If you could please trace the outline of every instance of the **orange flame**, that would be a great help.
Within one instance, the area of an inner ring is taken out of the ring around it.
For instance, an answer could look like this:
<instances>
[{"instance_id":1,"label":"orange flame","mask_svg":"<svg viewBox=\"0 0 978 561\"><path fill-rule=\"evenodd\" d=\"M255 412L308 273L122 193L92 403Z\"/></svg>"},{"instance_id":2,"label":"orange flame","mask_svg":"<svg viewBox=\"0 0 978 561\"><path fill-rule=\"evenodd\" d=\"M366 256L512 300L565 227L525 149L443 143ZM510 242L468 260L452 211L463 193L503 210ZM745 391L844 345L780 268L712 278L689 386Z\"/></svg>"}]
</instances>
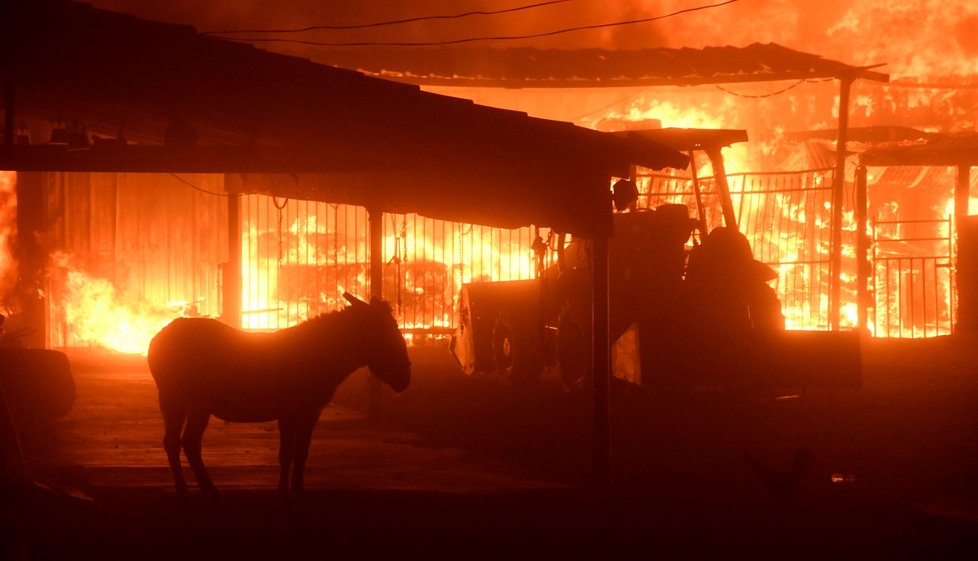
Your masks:
<instances>
[{"instance_id":1,"label":"orange flame","mask_svg":"<svg viewBox=\"0 0 978 561\"><path fill-rule=\"evenodd\" d=\"M0 298L5 297L12 288L17 277L15 261L12 248L12 244L16 229L16 211L17 207L16 192L16 184L17 176L15 171L0 171Z\"/></svg>"},{"instance_id":2,"label":"orange flame","mask_svg":"<svg viewBox=\"0 0 978 561\"><path fill-rule=\"evenodd\" d=\"M72 265L70 254L56 253L51 256L54 266L64 273L63 297L61 303L65 321L76 343L105 347L124 353L145 354L153 336L177 315L160 309L140 300L120 295L113 284L103 278L94 277Z\"/></svg>"}]
</instances>

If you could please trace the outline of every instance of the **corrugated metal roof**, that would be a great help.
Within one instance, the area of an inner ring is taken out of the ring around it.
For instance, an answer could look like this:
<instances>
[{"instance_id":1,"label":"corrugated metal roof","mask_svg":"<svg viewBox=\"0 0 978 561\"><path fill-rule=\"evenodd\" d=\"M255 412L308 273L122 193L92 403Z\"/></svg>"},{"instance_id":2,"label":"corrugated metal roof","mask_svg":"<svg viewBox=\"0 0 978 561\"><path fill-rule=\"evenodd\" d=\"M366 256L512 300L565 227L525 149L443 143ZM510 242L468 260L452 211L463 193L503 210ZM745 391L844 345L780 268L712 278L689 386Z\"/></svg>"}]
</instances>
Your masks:
<instances>
[{"instance_id":1,"label":"corrugated metal roof","mask_svg":"<svg viewBox=\"0 0 978 561\"><path fill-rule=\"evenodd\" d=\"M361 162L364 174L357 180L325 188L321 182L302 192L306 198L382 206L388 210L413 211L434 217L505 226L534 223L587 234L610 228L607 176L627 174L629 163L656 168L687 165L683 155L645 138L625 139L565 123L529 117L523 113L475 105L470 101L424 92L416 86L386 81L233 42L199 35L191 27L151 22L65 0L39 0L21 3L4 3L0 15L11 32L1 36L0 65L13 80L15 115L51 119L63 117L110 136L123 131L128 139L163 145L168 129L181 122L193 127L199 144L288 149L323 155L323 171L331 171L330 162ZM126 151L97 161L132 168L134 155ZM183 160L156 154L154 166L179 165ZM16 155L8 149L3 164L17 166Z\"/></svg>"},{"instance_id":2,"label":"corrugated metal roof","mask_svg":"<svg viewBox=\"0 0 978 561\"><path fill-rule=\"evenodd\" d=\"M948 135L939 135L925 142L908 143L892 146L881 147L868 150L859 158L864 165L883 166L978 166L978 133L971 132Z\"/></svg>"},{"instance_id":3,"label":"corrugated metal roof","mask_svg":"<svg viewBox=\"0 0 978 561\"><path fill-rule=\"evenodd\" d=\"M544 50L532 48L410 48L374 47L336 48L321 52L321 58L339 67L358 70L366 74L414 84L527 88L552 87L647 86L712 84L848 77L887 81L888 75L773 44L755 43L745 47L721 46L700 48L658 48L634 50L583 49L579 50Z\"/></svg>"}]
</instances>

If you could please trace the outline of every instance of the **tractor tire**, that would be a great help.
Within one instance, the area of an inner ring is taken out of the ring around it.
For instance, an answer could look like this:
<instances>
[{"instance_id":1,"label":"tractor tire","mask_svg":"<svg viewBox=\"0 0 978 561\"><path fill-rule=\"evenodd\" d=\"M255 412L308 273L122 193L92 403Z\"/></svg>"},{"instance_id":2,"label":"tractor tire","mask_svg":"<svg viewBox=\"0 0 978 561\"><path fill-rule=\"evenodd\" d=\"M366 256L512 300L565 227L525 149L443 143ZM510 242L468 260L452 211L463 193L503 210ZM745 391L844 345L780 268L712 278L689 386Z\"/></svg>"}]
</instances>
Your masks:
<instances>
[{"instance_id":1,"label":"tractor tire","mask_svg":"<svg viewBox=\"0 0 978 561\"><path fill-rule=\"evenodd\" d=\"M515 358L518 351L517 344L513 329L509 322L503 318L499 318L494 327L492 339L492 349L493 363L496 371L504 377L508 378L514 375L516 362Z\"/></svg>"}]
</instances>

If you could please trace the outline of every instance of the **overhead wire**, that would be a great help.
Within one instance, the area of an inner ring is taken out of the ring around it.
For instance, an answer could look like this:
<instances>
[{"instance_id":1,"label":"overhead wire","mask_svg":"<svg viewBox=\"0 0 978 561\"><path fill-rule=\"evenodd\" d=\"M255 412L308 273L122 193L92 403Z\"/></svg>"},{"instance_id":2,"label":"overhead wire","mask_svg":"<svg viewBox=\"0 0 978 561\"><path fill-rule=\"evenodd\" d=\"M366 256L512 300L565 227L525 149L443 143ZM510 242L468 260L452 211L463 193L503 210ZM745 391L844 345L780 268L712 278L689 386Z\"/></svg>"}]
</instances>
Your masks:
<instances>
[{"instance_id":1,"label":"overhead wire","mask_svg":"<svg viewBox=\"0 0 978 561\"><path fill-rule=\"evenodd\" d=\"M397 25L422 21L459 19L471 16L486 16L517 12L569 2L571 0L551 0L543 2L504 9L489 11L471 11L457 14L424 16L360 24L336 25L318 25L292 29L256 29L226 30L201 32L202 35L218 35L244 33L300 33L321 30L355 30Z\"/></svg>"},{"instance_id":2,"label":"overhead wire","mask_svg":"<svg viewBox=\"0 0 978 561\"><path fill-rule=\"evenodd\" d=\"M723 87L718 84L714 84L715 88L725 93L739 97L754 99L766 98L781 94L791 90L806 82L806 79L800 79L800 80L781 89L763 94L748 94L736 92Z\"/></svg>"},{"instance_id":3,"label":"overhead wire","mask_svg":"<svg viewBox=\"0 0 978 561\"><path fill-rule=\"evenodd\" d=\"M270 42L287 43L311 46L342 47L373 46L443 46L483 41L521 40L548 37L573 32L600 29L652 22L694 12L720 7L734 3L739 0L726 0L722 2L684 9L657 16L598 24L579 26L532 34L471 37L442 41L420 41L416 42L400 41L357 41L349 42L339 41L333 42L278 38L259 38L255 37L237 38L226 38L230 40L252 43L259 42Z\"/></svg>"},{"instance_id":4,"label":"overhead wire","mask_svg":"<svg viewBox=\"0 0 978 561\"><path fill-rule=\"evenodd\" d=\"M196 185L174 173L169 173L169 175L188 186L196 190L206 194L217 196L226 197L230 195L227 193L223 193L211 191L200 187Z\"/></svg>"}]
</instances>

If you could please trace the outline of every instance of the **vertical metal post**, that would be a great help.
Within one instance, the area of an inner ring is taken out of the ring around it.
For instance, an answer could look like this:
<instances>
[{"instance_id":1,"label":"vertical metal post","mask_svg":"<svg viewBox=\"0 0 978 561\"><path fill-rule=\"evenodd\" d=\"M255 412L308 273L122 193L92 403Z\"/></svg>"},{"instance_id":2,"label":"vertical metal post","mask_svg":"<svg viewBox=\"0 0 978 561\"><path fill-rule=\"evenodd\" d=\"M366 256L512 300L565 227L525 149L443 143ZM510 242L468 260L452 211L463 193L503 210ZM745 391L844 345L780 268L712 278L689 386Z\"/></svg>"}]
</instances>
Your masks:
<instances>
[{"instance_id":1,"label":"vertical metal post","mask_svg":"<svg viewBox=\"0 0 978 561\"><path fill-rule=\"evenodd\" d=\"M383 211L376 207L371 207L367 209L368 214L369 230L370 280L370 297L383 298L383 223L384 215Z\"/></svg>"},{"instance_id":2,"label":"vertical metal post","mask_svg":"<svg viewBox=\"0 0 978 561\"><path fill-rule=\"evenodd\" d=\"M957 167L956 182L954 194L954 217L955 229L962 223L964 218L968 216L969 212L970 196L970 166L966 164L959 164Z\"/></svg>"},{"instance_id":3,"label":"vertical metal post","mask_svg":"<svg viewBox=\"0 0 978 561\"><path fill-rule=\"evenodd\" d=\"M367 207L368 218L370 257L370 297L383 298L383 222L384 214L382 210L375 206ZM368 376L368 414L370 418L375 420L381 418L382 408L382 383L374 376Z\"/></svg>"},{"instance_id":4,"label":"vertical metal post","mask_svg":"<svg viewBox=\"0 0 978 561\"><path fill-rule=\"evenodd\" d=\"M859 165L856 170L856 205L855 212L857 232L856 244L857 272L858 327L862 329L868 329L869 325L868 318L868 311L870 307L869 294L869 281L871 274L871 270L868 252L870 241L867 234L868 210L867 171L865 166Z\"/></svg>"},{"instance_id":5,"label":"vertical metal post","mask_svg":"<svg viewBox=\"0 0 978 561\"><path fill-rule=\"evenodd\" d=\"M240 328L242 324L241 311L243 294L242 279L242 230L240 210L241 198L239 194L232 192L228 187L228 177L225 173L225 191L227 195L227 228L228 260L224 267L222 275L222 320L227 324L233 327Z\"/></svg>"},{"instance_id":6,"label":"vertical metal post","mask_svg":"<svg viewBox=\"0 0 978 561\"><path fill-rule=\"evenodd\" d=\"M17 216L17 235L16 250L19 267L18 283L16 289L20 299L26 325L31 331L22 339L27 347L42 348L46 346L47 331L46 326L45 280L48 257L44 242L46 232L44 194L44 174L39 172L18 172L16 184Z\"/></svg>"},{"instance_id":7,"label":"vertical metal post","mask_svg":"<svg viewBox=\"0 0 978 561\"><path fill-rule=\"evenodd\" d=\"M829 322L831 330L839 330L841 314L841 267L842 245L842 228L845 176L845 167L848 135L849 101L853 77L843 77L840 81L840 90L838 126L836 149L836 165L831 204L832 208L830 250L830 271Z\"/></svg>"},{"instance_id":8,"label":"vertical metal post","mask_svg":"<svg viewBox=\"0 0 978 561\"><path fill-rule=\"evenodd\" d=\"M964 323L969 329L973 329L975 318L971 317L976 310L968 308L962 315L960 291L963 287L967 290L973 290L973 281L963 283L960 277L960 258L956 256L961 230L969 214L970 198L970 164L962 163L957 166L956 182L954 194L954 214L953 227L955 231L951 233L949 228L950 247L949 252L955 264L954 273L956 289L952 286L952 295L957 294L957 320L959 324ZM957 329L952 320L952 330ZM966 300L972 296L970 292Z\"/></svg>"},{"instance_id":9,"label":"vertical metal post","mask_svg":"<svg viewBox=\"0 0 978 561\"><path fill-rule=\"evenodd\" d=\"M591 278L592 282L592 319L593 395L593 439L592 443L593 459L593 473L596 485L605 485L610 483L611 471L610 404L610 355L609 286L609 241L606 234L599 234L594 237L593 242Z\"/></svg>"}]
</instances>

